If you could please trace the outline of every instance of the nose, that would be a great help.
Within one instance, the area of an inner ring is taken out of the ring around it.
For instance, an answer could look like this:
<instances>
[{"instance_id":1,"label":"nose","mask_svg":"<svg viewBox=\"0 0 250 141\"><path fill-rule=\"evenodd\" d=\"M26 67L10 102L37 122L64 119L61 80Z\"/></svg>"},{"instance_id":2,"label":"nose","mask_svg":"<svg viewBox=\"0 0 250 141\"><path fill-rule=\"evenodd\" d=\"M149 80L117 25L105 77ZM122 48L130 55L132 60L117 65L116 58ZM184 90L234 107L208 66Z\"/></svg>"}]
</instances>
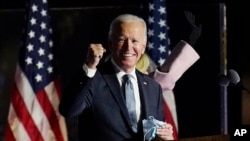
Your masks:
<instances>
[{"instance_id":1,"label":"nose","mask_svg":"<svg viewBox=\"0 0 250 141\"><path fill-rule=\"evenodd\" d=\"M124 47L127 49L131 48L132 46L132 41L130 39L126 39L124 43Z\"/></svg>"}]
</instances>

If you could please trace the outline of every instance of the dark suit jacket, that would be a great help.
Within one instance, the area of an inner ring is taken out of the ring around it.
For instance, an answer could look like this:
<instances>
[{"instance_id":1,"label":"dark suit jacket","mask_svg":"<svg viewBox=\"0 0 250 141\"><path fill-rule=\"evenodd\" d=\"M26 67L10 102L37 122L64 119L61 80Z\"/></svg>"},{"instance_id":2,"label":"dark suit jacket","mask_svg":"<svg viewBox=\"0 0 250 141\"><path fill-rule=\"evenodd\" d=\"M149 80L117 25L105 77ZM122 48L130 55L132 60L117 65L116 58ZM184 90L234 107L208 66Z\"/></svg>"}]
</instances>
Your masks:
<instances>
[{"instance_id":1,"label":"dark suit jacket","mask_svg":"<svg viewBox=\"0 0 250 141\"><path fill-rule=\"evenodd\" d=\"M82 79L78 90L68 94L63 93L63 94L59 108L60 112L63 116L68 117L78 116L78 127L79 141L143 141L142 120L148 118L146 117L152 116L156 119L163 121L165 121L164 117L163 104L162 90L159 84L147 75L143 74L136 70L136 74L138 81L141 103L141 116L140 120L138 124L138 134L133 133L130 125L129 118L125 103L120 86L113 67L110 61L102 65L98 66L98 70L93 78L89 78L85 75L82 76Z\"/></svg>"}]
</instances>

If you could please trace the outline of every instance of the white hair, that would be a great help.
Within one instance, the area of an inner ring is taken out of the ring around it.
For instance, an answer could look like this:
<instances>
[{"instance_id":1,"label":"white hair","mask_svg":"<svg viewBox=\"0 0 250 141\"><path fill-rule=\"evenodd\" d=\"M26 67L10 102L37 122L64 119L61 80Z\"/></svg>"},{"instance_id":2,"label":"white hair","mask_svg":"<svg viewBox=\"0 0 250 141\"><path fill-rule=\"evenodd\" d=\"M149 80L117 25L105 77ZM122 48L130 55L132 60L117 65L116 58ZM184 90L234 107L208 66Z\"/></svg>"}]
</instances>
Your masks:
<instances>
[{"instance_id":1,"label":"white hair","mask_svg":"<svg viewBox=\"0 0 250 141\"><path fill-rule=\"evenodd\" d=\"M110 40L113 38L114 29L115 29L114 27L118 24L122 23L137 22L141 22L144 26L145 36L144 40L145 38L145 44L147 41L147 27L146 23L143 18L140 17L135 15L129 14L123 14L121 15L120 15L117 17L111 22L109 31L108 36Z\"/></svg>"}]
</instances>

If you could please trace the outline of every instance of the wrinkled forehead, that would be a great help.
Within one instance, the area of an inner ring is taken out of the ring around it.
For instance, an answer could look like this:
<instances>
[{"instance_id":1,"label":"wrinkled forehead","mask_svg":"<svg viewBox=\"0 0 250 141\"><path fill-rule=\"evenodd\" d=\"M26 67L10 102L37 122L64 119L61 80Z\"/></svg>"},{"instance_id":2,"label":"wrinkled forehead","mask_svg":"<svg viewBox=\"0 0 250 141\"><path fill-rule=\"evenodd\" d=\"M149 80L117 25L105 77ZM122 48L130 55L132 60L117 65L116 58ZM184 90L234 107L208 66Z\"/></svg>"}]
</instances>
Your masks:
<instances>
[{"instance_id":1,"label":"wrinkled forehead","mask_svg":"<svg viewBox=\"0 0 250 141\"><path fill-rule=\"evenodd\" d=\"M145 41L142 42L146 42L146 28L143 22L138 21L134 21L132 22L121 22L114 25L113 26L112 33L113 39L118 36L122 36L121 35L140 38Z\"/></svg>"}]
</instances>

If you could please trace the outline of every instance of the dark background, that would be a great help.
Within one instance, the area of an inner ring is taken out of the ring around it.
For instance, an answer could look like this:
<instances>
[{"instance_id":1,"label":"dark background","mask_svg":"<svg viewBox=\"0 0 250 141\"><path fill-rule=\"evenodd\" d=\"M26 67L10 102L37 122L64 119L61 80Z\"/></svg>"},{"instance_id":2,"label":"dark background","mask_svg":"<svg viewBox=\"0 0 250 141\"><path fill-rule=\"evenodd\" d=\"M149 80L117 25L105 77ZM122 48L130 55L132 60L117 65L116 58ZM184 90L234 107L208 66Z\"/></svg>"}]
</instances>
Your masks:
<instances>
[{"instance_id":1,"label":"dark background","mask_svg":"<svg viewBox=\"0 0 250 141\"><path fill-rule=\"evenodd\" d=\"M201 2L188 0L167 0L168 22L170 29L169 33L171 40L171 49L181 39L186 39L190 30L186 23L183 11L188 10L192 12L196 17L197 22L202 24L203 29L201 37L194 48L198 52L201 57L181 78L177 83L175 89L180 138L212 135L221 134L221 118L220 114L221 110L221 88L217 81L217 77L221 70L222 65L221 63L223 43L223 29L222 25L223 21L223 17L222 6L225 5L227 9L226 13L227 17L227 68L236 70L240 75L245 85L249 86L249 57L249 48L247 36L242 36L250 31L247 23L248 11L245 3L238 1L217 1L205 0ZM107 47L107 34L110 21L119 14L124 13L132 13L147 18L146 5L148 1L138 0L126 0L119 1L115 0L101 1L94 0L88 1L72 0L64 1L48 0L51 9L52 17L52 25L54 29L54 40L57 51L56 55L58 64L59 71L62 77L64 87L71 88L75 86L75 81L84 60L85 49L89 43L99 42ZM13 81L18 49L20 44L20 38L22 32L25 0L13 1L15 0L0 0L0 75L6 81L0 82L0 108L3 114L0 114L0 141L3 137L3 133L8 111L9 95ZM228 89L228 122L230 134L237 127L246 122L243 121L242 100L242 94L245 94L239 88L230 86Z\"/></svg>"}]
</instances>

